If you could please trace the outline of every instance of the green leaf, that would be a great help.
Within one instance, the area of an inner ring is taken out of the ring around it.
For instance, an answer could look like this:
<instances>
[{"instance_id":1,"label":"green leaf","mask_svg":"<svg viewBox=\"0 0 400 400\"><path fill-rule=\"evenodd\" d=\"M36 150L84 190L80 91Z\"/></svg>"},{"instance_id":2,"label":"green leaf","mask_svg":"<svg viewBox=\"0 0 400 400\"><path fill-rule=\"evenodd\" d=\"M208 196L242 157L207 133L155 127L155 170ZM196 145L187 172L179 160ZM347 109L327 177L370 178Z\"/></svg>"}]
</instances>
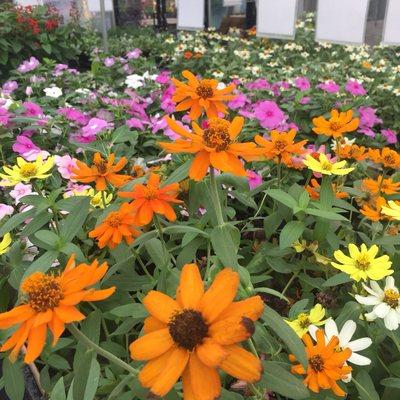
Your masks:
<instances>
[{"instance_id":1,"label":"green leaf","mask_svg":"<svg viewBox=\"0 0 400 400\"><path fill-rule=\"evenodd\" d=\"M400 389L400 378L387 378L380 381L381 385L392 388L399 389Z\"/></svg>"},{"instance_id":2,"label":"green leaf","mask_svg":"<svg viewBox=\"0 0 400 400\"><path fill-rule=\"evenodd\" d=\"M299 221L290 221L281 231L279 239L279 245L280 249L284 249L291 246L302 234L305 228L305 226L303 222Z\"/></svg>"},{"instance_id":3,"label":"green leaf","mask_svg":"<svg viewBox=\"0 0 400 400\"><path fill-rule=\"evenodd\" d=\"M34 261L27 269L24 274L24 278L30 275L34 272L41 272L45 273L46 272L50 269L52 264L57 258L59 254L60 253L56 250L51 250L46 252L41 256Z\"/></svg>"},{"instance_id":4,"label":"green leaf","mask_svg":"<svg viewBox=\"0 0 400 400\"><path fill-rule=\"evenodd\" d=\"M57 382L53 388L53 389L50 395L50 400L66 400L65 386L64 383L63 377L61 377Z\"/></svg>"},{"instance_id":5,"label":"green leaf","mask_svg":"<svg viewBox=\"0 0 400 400\"><path fill-rule=\"evenodd\" d=\"M0 237L4 236L4 234L9 232L24 222L25 220L34 216L36 212L35 209L30 209L30 210L13 215L10 219L8 219L0 229Z\"/></svg>"},{"instance_id":6,"label":"green leaf","mask_svg":"<svg viewBox=\"0 0 400 400\"><path fill-rule=\"evenodd\" d=\"M352 280L349 276L349 275L343 272L339 272L341 273L335 275L327 280L321 285L325 287L330 287L344 284L345 283L351 282Z\"/></svg>"},{"instance_id":7,"label":"green leaf","mask_svg":"<svg viewBox=\"0 0 400 400\"><path fill-rule=\"evenodd\" d=\"M295 377L289 372L280 366L278 362L267 361L263 363L264 369L262 382L267 389L272 392L278 393L283 396L296 400L306 399L309 398L310 394L308 390L300 379Z\"/></svg>"},{"instance_id":8,"label":"green leaf","mask_svg":"<svg viewBox=\"0 0 400 400\"><path fill-rule=\"evenodd\" d=\"M187 234L185 233L190 233L203 236L208 238L210 236L205 232L197 228L191 226L181 225L173 225L175 226L170 226L163 228L163 232L167 234L173 234L182 233Z\"/></svg>"},{"instance_id":9,"label":"green leaf","mask_svg":"<svg viewBox=\"0 0 400 400\"><path fill-rule=\"evenodd\" d=\"M325 210L329 210L332 206L334 198L331 181L330 177L324 176L323 176L321 185L320 194L320 203L323 209Z\"/></svg>"},{"instance_id":10,"label":"green leaf","mask_svg":"<svg viewBox=\"0 0 400 400\"><path fill-rule=\"evenodd\" d=\"M134 143L137 141L138 135L137 131L131 131L129 127L125 125L123 125L114 130L114 131L112 135L112 140L111 145L114 143L119 143L128 142Z\"/></svg>"},{"instance_id":11,"label":"green leaf","mask_svg":"<svg viewBox=\"0 0 400 400\"><path fill-rule=\"evenodd\" d=\"M180 182L187 178L189 173L190 163L191 165L192 160L188 160L174 171L163 183L163 186L171 184L171 183Z\"/></svg>"},{"instance_id":12,"label":"green leaf","mask_svg":"<svg viewBox=\"0 0 400 400\"><path fill-rule=\"evenodd\" d=\"M356 378L351 379L355 385L360 396L361 400L380 400L380 397L375 388L372 380L368 373L364 370L362 370L357 374Z\"/></svg>"},{"instance_id":13,"label":"green leaf","mask_svg":"<svg viewBox=\"0 0 400 400\"><path fill-rule=\"evenodd\" d=\"M46 210L40 213L31 220L24 228L21 233L21 236L29 236L37 231L46 224L52 219L52 215Z\"/></svg>"},{"instance_id":14,"label":"green leaf","mask_svg":"<svg viewBox=\"0 0 400 400\"><path fill-rule=\"evenodd\" d=\"M269 329L273 330L277 336L287 345L290 351L302 365L306 368L308 363L303 343L295 332L282 318L278 313L268 306L266 305L263 313L262 318L266 323Z\"/></svg>"},{"instance_id":15,"label":"green leaf","mask_svg":"<svg viewBox=\"0 0 400 400\"><path fill-rule=\"evenodd\" d=\"M60 239L54 232L47 230L41 230L37 232L36 231L35 235L38 239L49 246L50 247L46 249L48 250L57 250L60 240Z\"/></svg>"},{"instance_id":16,"label":"green leaf","mask_svg":"<svg viewBox=\"0 0 400 400\"><path fill-rule=\"evenodd\" d=\"M312 215L330 220L339 221L348 221L348 219L341 215L332 211L329 211L312 208L308 208L304 210L307 214Z\"/></svg>"},{"instance_id":17,"label":"green leaf","mask_svg":"<svg viewBox=\"0 0 400 400\"><path fill-rule=\"evenodd\" d=\"M149 314L148 313L142 304L138 303L132 303L116 307L109 311L109 313L114 315L115 316L124 318L126 317L130 317L134 318L141 319L147 316Z\"/></svg>"},{"instance_id":18,"label":"green leaf","mask_svg":"<svg viewBox=\"0 0 400 400\"><path fill-rule=\"evenodd\" d=\"M13 363L7 358L4 358L2 367L4 380L5 390L10 400L23 400L25 391L25 386L23 373L21 365L17 362Z\"/></svg>"},{"instance_id":19,"label":"green leaf","mask_svg":"<svg viewBox=\"0 0 400 400\"><path fill-rule=\"evenodd\" d=\"M61 227L60 234L62 240L67 243L71 241L79 231L84 223L89 212L90 198L86 196L82 196L77 203L73 208Z\"/></svg>"},{"instance_id":20,"label":"green leaf","mask_svg":"<svg viewBox=\"0 0 400 400\"><path fill-rule=\"evenodd\" d=\"M278 189L270 189L265 192L269 195L269 196L285 205L290 208L293 209L297 206L297 201L290 195L282 190Z\"/></svg>"},{"instance_id":21,"label":"green leaf","mask_svg":"<svg viewBox=\"0 0 400 400\"><path fill-rule=\"evenodd\" d=\"M73 396L74 399L87 400L93 400L96 394L100 376L100 366L96 359L92 351L87 351L82 360L76 371L74 379Z\"/></svg>"},{"instance_id":22,"label":"green leaf","mask_svg":"<svg viewBox=\"0 0 400 400\"><path fill-rule=\"evenodd\" d=\"M211 231L210 238L214 251L218 258L220 259L224 266L227 266L233 268L238 268L237 254L240 241L240 233L237 228L230 224L224 223L225 224L216 227Z\"/></svg>"}]
</instances>

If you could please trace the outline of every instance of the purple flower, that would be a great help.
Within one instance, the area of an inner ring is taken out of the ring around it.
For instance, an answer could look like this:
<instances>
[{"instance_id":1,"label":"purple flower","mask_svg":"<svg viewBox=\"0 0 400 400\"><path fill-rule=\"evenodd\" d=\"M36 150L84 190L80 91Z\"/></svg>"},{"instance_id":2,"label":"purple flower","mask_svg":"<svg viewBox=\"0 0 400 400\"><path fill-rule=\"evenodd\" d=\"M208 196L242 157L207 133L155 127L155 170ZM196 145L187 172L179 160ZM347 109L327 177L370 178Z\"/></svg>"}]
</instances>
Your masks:
<instances>
[{"instance_id":1,"label":"purple flower","mask_svg":"<svg viewBox=\"0 0 400 400\"><path fill-rule=\"evenodd\" d=\"M299 102L300 104L304 105L308 104L311 100L311 97L307 96L303 97L302 97Z\"/></svg>"},{"instance_id":2,"label":"purple flower","mask_svg":"<svg viewBox=\"0 0 400 400\"><path fill-rule=\"evenodd\" d=\"M318 84L316 87L325 91L332 94L337 93L339 92L340 88L341 87L332 80L326 82Z\"/></svg>"},{"instance_id":3,"label":"purple flower","mask_svg":"<svg viewBox=\"0 0 400 400\"><path fill-rule=\"evenodd\" d=\"M229 108L234 109L239 109L245 106L248 101L247 96L240 92L236 92L238 93L235 93L236 97L230 101L229 100L228 106Z\"/></svg>"},{"instance_id":4,"label":"purple flower","mask_svg":"<svg viewBox=\"0 0 400 400\"><path fill-rule=\"evenodd\" d=\"M250 190L253 190L262 184L263 180L262 181L262 176L258 174L254 171L250 170L246 170L247 177Z\"/></svg>"},{"instance_id":5,"label":"purple flower","mask_svg":"<svg viewBox=\"0 0 400 400\"><path fill-rule=\"evenodd\" d=\"M0 125L6 126L8 124L9 120L11 114L8 111L8 110L2 107L0 107Z\"/></svg>"},{"instance_id":6,"label":"purple flower","mask_svg":"<svg viewBox=\"0 0 400 400\"><path fill-rule=\"evenodd\" d=\"M271 101L263 101L258 104L255 108L254 112L255 116L259 121L262 127L268 129L274 129L284 120L285 116L282 110L278 106L275 102Z\"/></svg>"},{"instance_id":7,"label":"purple flower","mask_svg":"<svg viewBox=\"0 0 400 400\"><path fill-rule=\"evenodd\" d=\"M305 91L310 89L311 85L310 86L310 81L305 77L297 77L294 81L295 86L301 91Z\"/></svg>"},{"instance_id":8,"label":"purple flower","mask_svg":"<svg viewBox=\"0 0 400 400\"><path fill-rule=\"evenodd\" d=\"M15 81L8 81L3 84L2 89L3 94L9 95L13 93L18 87L18 83Z\"/></svg>"},{"instance_id":9,"label":"purple flower","mask_svg":"<svg viewBox=\"0 0 400 400\"><path fill-rule=\"evenodd\" d=\"M170 81L170 71L164 70L163 72L162 70L156 78L156 82L160 84L168 84Z\"/></svg>"},{"instance_id":10,"label":"purple flower","mask_svg":"<svg viewBox=\"0 0 400 400\"><path fill-rule=\"evenodd\" d=\"M362 84L358 82L358 81L354 79L349 79L345 86L345 90L349 93L355 96L362 96L366 94L367 93Z\"/></svg>"},{"instance_id":11,"label":"purple flower","mask_svg":"<svg viewBox=\"0 0 400 400\"><path fill-rule=\"evenodd\" d=\"M57 63L53 71L53 76L60 76L62 75L64 71L68 69L68 65L59 63L58 65Z\"/></svg>"},{"instance_id":12,"label":"purple flower","mask_svg":"<svg viewBox=\"0 0 400 400\"><path fill-rule=\"evenodd\" d=\"M115 59L112 57L106 57L104 60L104 64L106 67L110 67L114 65L115 63Z\"/></svg>"},{"instance_id":13,"label":"purple flower","mask_svg":"<svg viewBox=\"0 0 400 400\"><path fill-rule=\"evenodd\" d=\"M175 110L175 104L172 99L173 98L168 98L163 101L162 102L160 106L163 111L165 111L166 114L170 114L174 112Z\"/></svg>"},{"instance_id":14,"label":"purple flower","mask_svg":"<svg viewBox=\"0 0 400 400\"><path fill-rule=\"evenodd\" d=\"M1 220L7 215L12 215L14 211L14 209L13 207L3 203L0 203L0 220Z\"/></svg>"},{"instance_id":15,"label":"purple flower","mask_svg":"<svg viewBox=\"0 0 400 400\"><path fill-rule=\"evenodd\" d=\"M143 122L143 121L137 118L130 118L125 121L125 124L129 127L135 129L140 129L142 132L145 128Z\"/></svg>"},{"instance_id":16,"label":"purple flower","mask_svg":"<svg viewBox=\"0 0 400 400\"><path fill-rule=\"evenodd\" d=\"M17 71L21 73L26 73L35 70L40 64L40 62L34 57L30 57L30 59L28 60L23 61L23 63L18 66Z\"/></svg>"},{"instance_id":17,"label":"purple flower","mask_svg":"<svg viewBox=\"0 0 400 400\"><path fill-rule=\"evenodd\" d=\"M81 130L83 138L84 137L93 137L97 135L100 132L106 129L110 128L110 123L103 119L97 118L91 118L86 126L84 126Z\"/></svg>"},{"instance_id":18,"label":"purple flower","mask_svg":"<svg viewBox=\"0 0 400 400\"><path fill-rule=\"evenodd\" d=\"M58 111L59 114L64 116L67 119L76 123L80 125L86 125L88 122L88 117L83 113L79 110L73 107L67 107L63 108L59 108Z\"/></svg>"},{"instance_id":19,"label":"purple flower","mask_svg":"<svg viewBox=\"0 0 400 400\"><path fill-rule=\"evenodd\" d=\"M360 117L359 129L358 130L366 135L371 137L375 137L375 133L371 128L375 125L383 122L381 119L376 116L376 110L371 107L367 107L361 106L358 111L359 111Z\"/></svg>"},{"instance_id":20,"label":"purple flower","mask_svg":"<svg viewBox=\"0 0 400 400\"><path fill-rule=\"evenodd\" d=\"M126 53L126 57L130 60L131 59L135 59L139 58L142 53L142 51L138 48L136 48Z\"/></svg>"},{"instance_id":21,"label":"purple flower","mask_svg":"<svg viewBox=\"0 0 400 400\"><path fill-rule=\"evenodd\" d=\"M246 84L246 88L249 90L265 90L270 89L271 86L267 80L263 78L259 78L252 82L250 82Z\"/></svg>"},{"instance_id":22,"label":"purple flower","mask_svg":"<svg viewBox=\"0 0 400 400\"><path fill-rule=\"evenodd\" d=\"M393 131L389 129L383 129L381 132L381 134L386 140L389 144L394 144L398 142L396 132Z\"/></svg>"}]
</instances>

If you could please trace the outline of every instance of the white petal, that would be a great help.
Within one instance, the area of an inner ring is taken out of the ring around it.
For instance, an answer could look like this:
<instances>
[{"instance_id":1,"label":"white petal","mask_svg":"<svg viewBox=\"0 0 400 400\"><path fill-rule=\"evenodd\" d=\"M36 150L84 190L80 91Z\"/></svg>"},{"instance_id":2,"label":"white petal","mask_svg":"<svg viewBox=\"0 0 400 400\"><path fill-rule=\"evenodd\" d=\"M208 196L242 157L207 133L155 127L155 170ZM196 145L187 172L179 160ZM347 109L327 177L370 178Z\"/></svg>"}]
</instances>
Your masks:
<instances>
[{"instance_id":1,"label":"white petal","mask_svg":"<svg viewBox=\"0 0 400 400\"><path fill-rule=\"evenodd\" d=\"M343 326L340 332L339 336L341 347L346 347L347 343L350 341L356 330L357 325L354 321L350 320L348 320Z\"/></svg>"},{"instance_id":2,"label":"white petal","mask_svg":"<svg viewBox=\"0 0 400 400\"><path fill-rule=\"evenodd\" d=\"M333 337L331 336L339 336L337 326L335 322L332 318L329 318L325 323L325 333L327 337L328 341L329 340Z\"/></svg>"},{"instance_id":3,"label":"white petal","mask_svg":"<svg viewBox=\"0 0 400 400\"><path fill-rule=\"evenodd\" d=\"M350 372L346 377L341 380L346 383L347 383L351 381L352 377L352 373Z\"/></svg>"},{"instance_id":4,"label":"white petal","mask_svg":"<svg viewBox=\"0 0 400 400\"><path fill-rule=\"evenodd\" d=\"M309 333L314 340L316 340L316 333L319 328L318 327L314 325L311 325L308 327Z\"/></svg>"},{"instance_id":5,"label":"white petal","mask_svg":"<svg viewBox=\"0 0 400 400\"><path fill-rule=\"evenodd\" d=\"M369 313L367 313L366 312L365 317L367 321L374 321L377 317L377 316L373 311Z\"/></svg>"},{"instance_id":6,"label":"white petal","mask_svg":"<svg viewBox=\"0 0 400 400\"><path fill-rule=\"evenodd\" d=\"M395 282L393 277L392 276L388 276L386 279L385 284L385 290L390 289L394 289L395 287Z\"/></svg>"},{"instance_id":7,"label":"white petal","mask_svg":"<svg viewBox=\"0 0 400 400\"><path fill-rule=\"evenodd\" d=\"M363 285L365 290L367 290L370 294L377 295L377 297L381 297L384 293L380 286L379 285L376 281L371 281L370 283L370 287L372 288L368 288L368 287Z\"/></svg>"},{"instance_id":8,"label":"white petal","mask_svg":"<svg viewBox=\"0 0 400 400\"><path fill-rule=\"evenodd\" d=\"M395 310L390 310L389 312L384 319L384 323L387 329L390 330L396 330L399 326L399 320L397 314Z\"/></svg>"},{"instance_id":9,"label":"white petal","mask_svg":"<svg viewBox=\"0 0 400 400\"><path fill-rule=\"evenodd\" d=\"M347 361L354 364L363 366L372 364L371 363L371 361L369 358L356 353L353 353Z\"/></svg>"},{"instance_id":10,"label":"white petal","mask_svg":"<svg viewBox=\"0 0 400 400\"><path fill-rule=\"evenodd\" d=\"M376 305L380 303L381 301L380 299L374 296L365 296L356 295L355 298L360 304L369 305Z\"/></svg>"},{"instance_id":11,"label":"white petal","mask_svg":"<svg viewBox=\"0 0 400 400\"><path fill-rule=\"evenodd\" d=\"M362 338L360 338L355 340L348 343L347 346L349 348L354 352L360 351L365 349L369 347L372 343L372 341L370 338L366 337Z\"/></svg>"},{"instance_id":12,"label":"white petal","mask_svg":"<svg viewBox=\"0 0 400 400\"><path fill-rule=\"evenodd\" d=\"M380 304L374 307L373 312L380 318L385 318L388 313L389 313L391 309L389 305L386 303L380 303Z\"/></svg>"}]
</instances>

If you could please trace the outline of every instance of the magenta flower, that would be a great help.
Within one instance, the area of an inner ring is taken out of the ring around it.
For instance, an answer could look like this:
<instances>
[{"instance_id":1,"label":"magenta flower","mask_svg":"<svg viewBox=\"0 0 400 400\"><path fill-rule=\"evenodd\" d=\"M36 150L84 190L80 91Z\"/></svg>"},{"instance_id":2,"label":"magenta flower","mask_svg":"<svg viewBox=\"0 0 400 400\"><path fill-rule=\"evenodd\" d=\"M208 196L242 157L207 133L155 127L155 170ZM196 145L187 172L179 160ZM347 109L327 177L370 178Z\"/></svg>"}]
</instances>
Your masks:
<instances>
[{"instance_id":1,"label":"magenta flower","mask_svg":"<svg viewBox=\"0 0 400 400\"><path fill-rule=\"evenodd\" d=\"M3 203L0 203L0 220L1 220L7 215L12 215L14 211L14 209L13 207Z\"/></svg>"},{"instance_id":2,"label":"magenta flower","mask_svg":"<svg viewBox=\"0 0 400 400\"><path fill-rule=\"evenodd\" d=\"M131 59L135 59L139 58L142 53L142 51L138 48L136 48L126 53L126 57L130 60Z\"/></svg>"},{"instance_id":3,"label":"magenta flower","mask_svg":"<svg viewBox=\"0 0 400 400\"><path fill-rule=\"evenodd\" d=\"M326 82L318 84L316 87L325 91L332 94L337 93L339 92L340 88L341 87L332 80Z\"/></svg>"},{"instance_id":4,"label":"magenta flower","mask_svg":"<svg viewBox=\"0 0 400 400\"><path fill-rule=\"evenodd\" d=\"M114 65L115 63L115 59L112 57L106 57L104 60L104 64L106 67L110 67Z\"/></svg>"},{"instance_id":5,"label":"magenta flower","mask_svg":"<svg viewBox=\"0 0 400 400\"><path fill-rule=\"evenodd\" d=\"M246 88L249 90L265 90L270 89L271 86L267 80L263 78L259 78L252 82L250 82L246 84Z\"/></svg>"},{"instance_id":6,"label":"magenta flower","mask_svg":"<svg viewBox=\"0 0 400 400\"><path fill-rule=\"evenodd\" d=\"M18 83L15 81L8 81L3 84L2 89L3 94L8 95L12 94L18 87Z\"/></svg>"},{"instance_id":7,"label":"magenta flower","mask_svg":"<svg viewBox=\"0 0 400 400\"><path fill-rule=\"evenodd\" d=\"M252 170L246 170L247 177L250 190L253 190L259 186L263 183L262 176L254 171Z\"/></svg>"},{"instance_id":8,"label":"magenta flower","mask_svg":"<svg viewBox=\"0 0 400 400\"><path fill-rule=\"evenodd\" d=\"M349 79L345 86L345 90L349 93L355 96L362 96L366 94L367 93L362 84L358 82L358 81L354 79Z\"/></svg>"},{"instance_id":9,"label":"magenta flower","mask_svg":"<svg viewBox=\"0 0 400 400\"><path fill-rule=\"evenodd\" d=\"M0 107L0 125L6 126L8 124L9 120L9 119L11 115L8 111L8 110L2 107Z\"/></svg>"},{"instance_id":10,"label":"magenta flower","mask_svg":"<svg viewBox=\"0 0 400 400\"><path fill-rule=\"evenodd\" d=\"M32 194L32 185L28 184L19 183L14 186L13 190L10 191L10 196L15 200L15 204L18 204L21 198L28 195Z\"/></svg>"},{"instance_id":11,"label":"magenta flower","mask_svg":"<svg viewBox=\"0 0 400 400\"><path fill-rule=\"evenodd\" d=\"M255 117L259 120L261 127L268 129L274 129L284 120L285 116L282 110L278 106L275 102L271 101L264 101L257 104L254 111Z\"/></svg>"},{"instance_id":12,"label":"magenta flower","mask_svg":"<svg viewBox=\"0 0 400 400\"><path fill-rule=\"evenodd\" d=\"M129 127L134 129L138 129L142 131L144 131L145 127L144 126L143 121L137 118L130 118L125 121L125 124Z\"/></svg>"},{"instance_id":13,"label":"magenta flower","mask_svg":"<svg viewBox=\"0 0 400 400\"><path fill-rule=\"evenodd\" d=\"M307 96L305 96L301 98L299 102L300 104L305 105L309 103L310 103L311 99L311 97Z\"/></svg>"},{"instance_id":14,"label":"magenta flower","mask_svg":"<svg viewBox=\"0 0 400 400\"><path fill-rule=\"evenodd\" d=\"M58 113L62 115L67 119L80 125L86 125L88 122L89 118L83 113L79 110L73 107L66 107L64 108L60 108L58 109Z\"/></svg>"},{"instance_id":15,"label":"magenta flower","mask_svg":"<svg viewBox=\"0 0 400 400\"><path fill-rule=\"evenodd\" d=\"M97 135L98 133L111 127L111 124L107 121L103 119L97 118L91 118L86 126L83 127L81 131L84 137L88 137Z\"/></svg>"},{"instance_id":16,"label":"magenta flower","mask_svg":"<svg viewBox=\"0 0 400 400\"><path fill-rule=\"evenodd\" d=\"M239 109L245 106L248 101L247 96L240 92L236 92L235 94L236 96L235 98L228 102L228 107L232 109Z\"/></svg>"},{"instance_id":17,"label":"magenta flower","mask_svg":"<svg viewBox=\"0 0 400 400\"><path fill-rule=\"evenodd\" d=\"M32 102L23 102L22 106L25 108L24 116L31 117L40 117L44 116L44 114L42 108L38 105Z\"/></svg>"},{"instance_id":18,"label":"magenta flower","mask_svg":"<svg viewBox=\"0 0 400 400\"><path fill-rule=\"evenodd\" d=\"M26 136L21 134L16 137L16 141L12 147L13 151L21 155L25 160L30 161L35 161L39 155L41 156L44 161L49 155L48 151L43 151L37 146Z\"/></svg>"},{"instance_id":19,"label":"magenta flower","mask_svg":"<svg viewBox=\"0 0 400 400\"><path fill-rule=\"evenodd\" d=\"M371 107L365 107L361 106L359 109L360 119L359 129L358 130L366 135L371 137L375 137L375 132L370 128L373 128L376 124L384 122L379 118L376 115L376 110Z\"/></svg>"},{"instance_id":20,"label":"magenta flower","mask_svg":"<svg viewBox=\"0 0 400 400\"><path fill-rule=\"evenodd\" d=\"M310 81L305 77L297 77L294 81L295 86L301 91L305 91L310 89L311 85L310 86Z\"/></svg>"},{"instance_id":21,"label":"magenta flower","mask_svg":"<svg viewBox=\"0 0 400 400\"><path fill-rule=\"evenodd\" d=\"M77 167L76 161L77 160L68 155L60 156L55 155L55 163L57 167L57 169L61 176L65 179L70 179L73 174L73 169Z\"/></svg>"},{"instance_id":22,"label":"magenta flower","mask_svg":"<svg viewBox=\"0 0 400 400\"><path fill-rule=\"evenodd\" d=\"M164 70L165 71L161 71L158 76L157 76L155 81L160 84L168 84L170 81L170 71Z\"/></svg>"},{"instance_id":23,"label":"magenta flower","mask_svg":"<svg viewBox=\"0 0 400 400\"><path fill-rule=\"evenodd\" d=\"M23 63L18 66L17 71L21 73L25 73L30 72L36 69L40 64L40 62L34 57L30 57L30 59L28 60L23 61Z\"/></svg>"},{"instance_id":24,"label":"magenta flower","mask_svg":"<svg viewBox=\"0 0 400 400\"><path fill-rule=\"evenodd\" d=\"M381 134L386 140L389 144L394 144L398 142L397 136L396 132L393 131L389 129L385 129L381 131Z\"/></svg>"}]
</instances>

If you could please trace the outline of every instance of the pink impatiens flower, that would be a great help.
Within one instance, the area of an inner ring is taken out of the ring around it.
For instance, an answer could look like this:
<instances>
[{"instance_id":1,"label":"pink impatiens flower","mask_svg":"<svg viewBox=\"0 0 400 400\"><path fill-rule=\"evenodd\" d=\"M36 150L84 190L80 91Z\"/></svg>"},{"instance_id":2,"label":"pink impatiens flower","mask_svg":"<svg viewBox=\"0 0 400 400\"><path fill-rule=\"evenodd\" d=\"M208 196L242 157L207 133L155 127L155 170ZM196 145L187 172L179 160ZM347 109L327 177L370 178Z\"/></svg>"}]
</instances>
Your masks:
<instances>
[{"instance_id":1,"label":"pink impatiens flower","mask_svg":"<svg viewBox=\"0 0 400 400\"><path fill-rule=\"evenodd\" d=\"M349 79L345 86L345 90L349 93L355 96L362 96L366 94L367 93L362 84L356 80L354 79Z\"/></svg>"},{"instance_id":2,"label":"pink impatiens flower","mask_svg":"<svg viewBox=\"0 0 400 400\"><path fill-rule=\"evenodd\" d=\"M29 184L17 183L14 187L9 193L11 197L15 200L15 204L18 204L20 199L25 196L32 194L32 186Z\"/></svg>"},{"instance_id":3,"label":"pink impatiens flower","mask_svg":"<svg viewBox=\"0 0 400 400\"><path fill-rule=\"evenodd\" d=\"M30 161L35 161L39 155L42 157L42 160L46 159L49 155L48 151L43 151L36 145L26 136L21 134L16 137L16 141L12 147L13 151L21 155L25 160Z\"/></svg>"},{"instance_id":4,"label":"pink impatiens flower","mask_svg":"<svg viewBox=\"0 0 400 400\"><path fill-rule=\"evenodd\" d=\"M14 211L14 209L13 207L3 203L0 203L0 220L1 220L7 215L12 215Z\"/></svg>"},{"instance_id":5,"label":"pink impatiens flower","mask_svg":"<svg viewBox=\"0 0 400 400\"><path fill-rule=\"evenodd\" d=\"M60 156L55 155L55 163L60 174L64 179L70 179L73 174L73 168L77 168L76 159L75 159L68 155Z\"/></svg>"},{"instance_id":6,"label":"pink impatiens flower","mask_svg":"<svg viewBox=\"0 0 400 400\"><path fill-rule=\"evenodd\" d=\"M328 93L334 94L339 92L340 88L341 87L332 80L329 80L329 81L322 83L318 84L316 87L325 91Z\"/></svg>"},{"instance_id":7,"label":"pink impatiens flower","mask_svg":"<svg viewBox=\"0 0 400 400\"><path fill-rule=\"evenodd\" d=\"M387 129L385 129L381 131L381 134L386 140L389 144L394 144L398 142L397 135L393 130Z\"/></svg>"},{"instance_id":8,"label":"pink impatiens flower","mask_svg":"<svg viewBox=\"0 0 400 400\"><path fill-rule=\"evenodd\" d=\"M250 190L253 190L262 184L263 180L261 175L252 170L246 170L247 177Z\"/></svg>"},{"instance_id":9,"label":"pink impatiens flower","mask_svg":"<svg viewBox=\"0 0 400 400\"><path fill-rule=\"evenodd\" d=\"M305 77L297 77L294 81L295 86L301 91L305 91L311 88L310 81Z\"/></svg>"},{"instance_id":10,"label":"pink impatiens flower","mask_svg":"<svg viewBox=\"0 0 400 400\"><path fill-rule=\"evenodd\" d=\"M258 104L255 108L254 112L255 116L259 121L262 127L268 129L274 129L286 118L283 112L274 101L263 101Z\"/></svg>"}]
</instances>

